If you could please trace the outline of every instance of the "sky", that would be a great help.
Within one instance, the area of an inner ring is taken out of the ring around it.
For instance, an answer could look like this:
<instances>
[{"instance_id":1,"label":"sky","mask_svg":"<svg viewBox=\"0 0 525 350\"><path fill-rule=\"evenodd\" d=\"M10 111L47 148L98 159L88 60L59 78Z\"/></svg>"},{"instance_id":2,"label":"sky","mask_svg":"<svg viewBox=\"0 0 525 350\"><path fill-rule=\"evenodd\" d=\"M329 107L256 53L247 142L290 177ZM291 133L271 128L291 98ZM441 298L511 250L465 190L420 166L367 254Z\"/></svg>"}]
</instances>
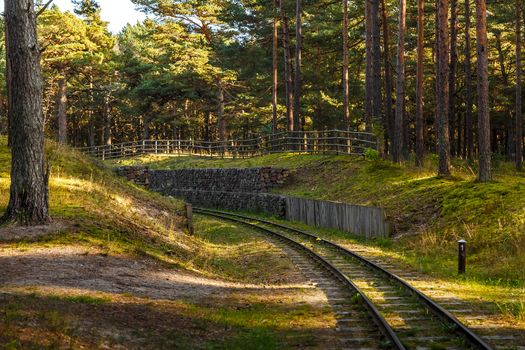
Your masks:
<instances>
[{"instance_id":1,"label":"sky","mask_svg":"<svg viewBox=\"0 0 525 350\"><path fill-rule=\"evenodd\" d=\"M136 10L134 4L129 0L98 0L101 7L101 16L103 20L108 21L111 32L117 33L128 23L135 24L137 21L141 21L145 18L144 14ZM70 0L54 0L54 3L62 10L68 10L72 11L73 6ZM4 6L3 1L0 1L0 11L3 11Z\"/></svg>"}]
</instances>

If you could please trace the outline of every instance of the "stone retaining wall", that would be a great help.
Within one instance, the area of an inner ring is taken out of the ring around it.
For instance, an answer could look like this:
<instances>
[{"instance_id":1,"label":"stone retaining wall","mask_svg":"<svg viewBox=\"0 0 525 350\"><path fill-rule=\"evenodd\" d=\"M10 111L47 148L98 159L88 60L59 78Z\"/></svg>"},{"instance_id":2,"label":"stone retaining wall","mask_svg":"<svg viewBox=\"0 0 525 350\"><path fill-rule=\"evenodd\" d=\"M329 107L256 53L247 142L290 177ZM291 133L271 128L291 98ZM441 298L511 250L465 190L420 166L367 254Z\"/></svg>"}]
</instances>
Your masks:
<instances>
[{"instance_id":1,"label":"stone retaining wall","mask_svg":"<svg viewBox=\"0 0 525 350\"><path fill-rule=\"evenodd\" d=\"M228 192L185 190L173 190L169 195L179 198L183 198L185 201L194 205L214 209L219 209L235 211L245 211L259 213L265 213L285 219L286 215L286 197L278 195L261 193Z\"/></svg>"},{"instance_id":2,"label":"stone retaining wall","mask_svg":"<svg viewBox=\"0 0 525 350\"><path fill-rule=\"evenodd\" d=\"M288 170L276 168L249 168L154 170L150 170L144 167L123 167L116 170L119 174L134 182L164 195L180 198L193 205L209 208L264 213L321 227L334 228L349 232L369 238L389 236L389 228L383 209L378 208L358 206L348 204L291 197L265 193L285 183L290 174Z\"/></svg>"},{"instance_id":3,"label":"stone retaining wall","mask_svg":"<svg viewBox=\"0 0 525 350\"><path fill-rule=\"evenodd\" d=\"M265 193L284 184L289 177L290 172L286 169L266 167L260 168L227 168L203 169L151 170L145 167L121 167L117 169L117 173L131 181L141 185L145 185L154 191L160 192L165 194L174 190L194 190L199 191L234 192Z\"/></svg>"}]
</instances>

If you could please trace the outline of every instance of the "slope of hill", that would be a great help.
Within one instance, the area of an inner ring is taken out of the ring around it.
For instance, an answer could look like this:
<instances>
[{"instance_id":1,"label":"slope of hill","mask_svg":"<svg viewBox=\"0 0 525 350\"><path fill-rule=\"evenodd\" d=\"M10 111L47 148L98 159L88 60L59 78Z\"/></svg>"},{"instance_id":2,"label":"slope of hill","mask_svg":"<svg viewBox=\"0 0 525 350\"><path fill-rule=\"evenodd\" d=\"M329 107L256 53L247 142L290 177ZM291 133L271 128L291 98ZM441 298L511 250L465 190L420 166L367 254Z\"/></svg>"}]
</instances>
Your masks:
<instances>
[{"instance_id":1,"label":"slope of hill","mask_svg":"<svg viewBox=\"0 0 525 350\"><path fill-rule=\"evenodd\" d=\"M169 348L286 348L328 343L334 339L335 319L321 296L294 267L282 251L255 232L231 224L198 218L194 237L184 233L185 219L176 213L182 210L182 202L153 194L125 182L101 164L96 164L68 148L49 143L46 151L51 165L50 194L52 225L38 227L0 227L0 348L12 349L105 348L156 349ZM0 138L0 213L4 210L8 200L9 186L9 154L5 139Z\"/></svg>"},{"instance_id":2,"label":"slope of hill","mask_svg":"<svg viewBox=\"0 0 525 350\"><path fill-rule=\"evenodd\" d=\"M395 250L409 257L412 264L422 270L445 276L454 276L456 269L456 240L464 238L468 241L469 259L469 275L484 282L523 286L525 282L525 273L522 267L525 263L525 175L515 171L511 163L495 162L495 181L487 184L476 183L475 168L463 161L454 161L453 178L440 178L435 176L436 160L430 157L423 168L419 169L409 164L399 166L386 161L343 156L276 154L252 159L212 159L185 157L180 158L156 155L111 162L120 165L142 164L152 168L235 167L274 166L294 169L292 181L281 192L300 196L384 207L395 230L395 239L375 243Z\"/></svg>"}]
</instances>

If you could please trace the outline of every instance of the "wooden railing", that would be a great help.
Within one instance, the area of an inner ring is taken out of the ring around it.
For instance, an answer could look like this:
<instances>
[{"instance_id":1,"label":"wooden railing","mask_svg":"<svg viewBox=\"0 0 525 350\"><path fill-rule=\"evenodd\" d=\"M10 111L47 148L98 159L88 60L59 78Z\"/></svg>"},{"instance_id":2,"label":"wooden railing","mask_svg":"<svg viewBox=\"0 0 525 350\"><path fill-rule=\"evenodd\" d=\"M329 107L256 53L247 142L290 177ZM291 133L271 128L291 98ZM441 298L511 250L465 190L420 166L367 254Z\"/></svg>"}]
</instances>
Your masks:
<instances>
[{"instance_id":1,"label":"wooden railing","mask_svg":"<svg viewBox=\"0 0 525 350\"><path fill-rule=\"evenodd\" d=\"M334 130L329 131L291 132L285 132L244 140L211 141L183 140L146 140L101 146L76 148L80 151L94 157L105 160L130 157L148 154L166 154L184 156L195 156L233 158L249 158L274 153L292 152L297 153L332 154L361 155L368 149L377 149L377 141L376 136L370 133Z\"/></svg>"}]
</instances>

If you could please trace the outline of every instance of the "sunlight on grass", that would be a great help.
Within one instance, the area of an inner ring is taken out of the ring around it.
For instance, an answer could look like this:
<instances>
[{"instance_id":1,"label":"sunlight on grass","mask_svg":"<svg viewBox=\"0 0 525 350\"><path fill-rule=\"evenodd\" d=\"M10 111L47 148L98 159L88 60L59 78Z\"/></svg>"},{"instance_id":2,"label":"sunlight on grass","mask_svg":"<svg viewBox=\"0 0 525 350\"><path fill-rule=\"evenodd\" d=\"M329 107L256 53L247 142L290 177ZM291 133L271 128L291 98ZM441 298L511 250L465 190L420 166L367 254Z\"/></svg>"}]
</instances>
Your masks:
<instances>
[{"instance_id":1,"label":"sunlight on grass","mask_svg":"<svg viewBox=\"0 0 525 350\"><path fill-rule=\"evenodd\" d=\"M398 237L394 245L405 253L414 256L414 263L426 269L434 264L449 267L448 261L453 261L457 239L464 238L468 240L469 258L471 269L481 279L493 279L506 280L509 284L525 283L525 273L523 269L525 252L525 179L524 174L516 171L511 163L494 161L494 182L482 184L476 182L476 165L462 160L453 159L453 178L441 178L436 176L436 157L429 154L422 169L415 167L412 160L400 166L384 160L367 160L362 157L294 154L274 154L250 159L211 159L191 157L178 158L174 157L142 156L137 158L111 162L114 164L145 164L155 169L163 169L213 167L244 167L265 166L286 167L292 169L292 181L277 192L296 196L383 207Z\"/></svg>"}]
</instances>

